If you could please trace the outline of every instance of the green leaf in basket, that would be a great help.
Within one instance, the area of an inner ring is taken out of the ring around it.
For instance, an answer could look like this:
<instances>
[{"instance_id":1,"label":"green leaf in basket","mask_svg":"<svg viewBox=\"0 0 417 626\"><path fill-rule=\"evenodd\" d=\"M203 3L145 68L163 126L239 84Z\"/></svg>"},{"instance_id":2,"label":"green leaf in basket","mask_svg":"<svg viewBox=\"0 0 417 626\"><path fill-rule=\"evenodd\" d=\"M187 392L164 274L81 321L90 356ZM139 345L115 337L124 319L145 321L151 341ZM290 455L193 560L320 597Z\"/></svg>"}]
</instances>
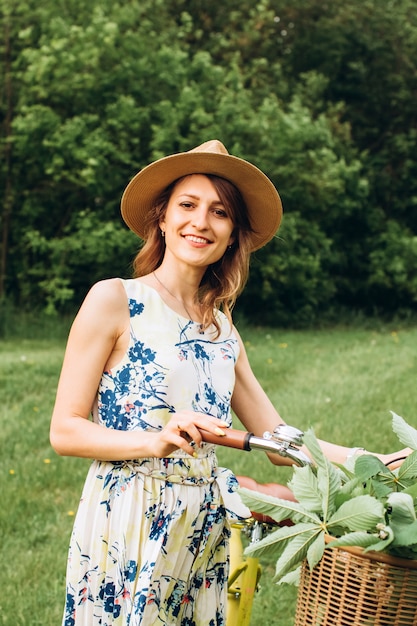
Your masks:
<instances>
[{"instance_id":1,"label":"green leaf in basket","mask_svg":"<svg viewBox=\"0 0 417 626\"><path fill-rule=\"evenodd\" d=\"M303 440L305 445L309 451L312 459L317 467L325 467L327 463L327 460L314 433L313 429L310 428L304 432Z\"/></svg>"},{"instance_id":2,"label":"green leaf in basket","mask_svg":"<svg viewBox=\"0 0 417 626\"><path fill-rule=\"evenodd\" d=\"M399 546L405 546L409 547L417 545L417 524L416 513L414 507L413 499L410 495L403 493L392 493L388 499L387 506L389 522L394 534L394 538L393 545L398 549Z\"/></svg>"},{"instance_id":3,"label":"green leaf in basket","mask_svg":"<svg viewBox=\"0 0 417 626\"><path fill-rule=\"evenodd\" d=\"M385 510L383 504L371 496L367 495L358 496L342 504L336 512L331 517L327 523L328 530L333 526L347 528L353 531L370 531L374 530L377 524L383 522Z\"/></svg>"},{"instance_id":4,"label":"green leaf in basket","mask_svg":"<svg viewBox=\"0 0 417 626\"><path fill-rule=\"evenodd\" d=\"M372 477L380 473L384 474L385 473L390 475L391 473L381 460L375 456L369 454L365 454L358 457L355 462L355 468L354 468L356 477L361 481L364 482L368 480Z\"/></svg>"},{"instance_id":5,"label":"green leaf in basket","mask_svg":"<svg viewBox=\"0 0 417 626\"><path fill-rule=\"evenodd\" d=\"M280 578L275 582L279 585L286 583L286 584L298 586L300 581L300 576L301 566L298 566L297 568L289 572Z\"/></svg>"},{"instance_id":6,"label":"green leaf in basket","mask_svg":"<svg viewBox=\"0 0 417 626\"><path fill-rule=\"evenodd\" d=\"M310 466L306 466L304 467L294 467L292 477L288 484L295 497L298 502L302 502L303 507L308 510L314 512L322 513L322 495L319 490L317 477Z\"/></svg>"},{"instance_id":7,"label":"green leaf in basket","mask_svg":"<svg viewBox=\"0 0 417 626\"><path fill-rule=\"evenodd\" d=\"M393 546L416 546L417 549L417 521L412 522L403 524L399 522L395 522L391 523L391 527L393 531L394 535Z\"/></svg>"},{"instance_id":8,"label":"green leaf in basket","mask_svg":"<svg viewBox=\"0 0 417 626\"><path fill-rule=\"evenodd\" d=\"M413 499L410 495L403 492L398 493L394 492L389 495L387 502L387 508L391 524L396 522L406 524L412 523L417 519Z\"/></svg>"},{"instance_id":9,"label":"green leaf in basket","mask_svg":"<svg viewBox=\"0 0 417 626\"><path fill-rule=\"evenodd\" d=\"M403 493L407 493L408 494L417 502L417 481L415 480L407 487L403 490Z\"/></svg>"},{"instance_id":10,"label":"green leaf in basket","mask_svg":"<svg viewBox=\"0 0 417 626\"><path fill-rule=\"evenodd\" d=\"M392 418L392 426L393 430L404 445L409 447L413 449L413 450L417 450L417 430L405 422L405 420L394 412L391 410Z\"/></svg>"},{"instance_id":11,"label":"green leaf in basket","mask_svg":"<svg viewBox=\"0 0 417 626\"><path fill-rule=\"evenodd\" d=\"M392 492L392 488L390 485L382 483L375 479L370 479L371 494L379 499L385 498ZM394 478L391 485L397 485Z\"/></svg>"},{"instance_id":12,"label":"green leaf in basket","mask_svg":"<svg viewBox=\"0 0 417 626\"><path fill-rule=\"evenodd\" d=\"M314 541L309 547L307 553L307 560L311 571L315 566L316 566L323 556L324 551L325 547L324 533L320 533Z\"/></svg>"},{"instance_id":13,"label":"green leaf in basket","mask_svg":"<svg viewBox=\"0 0 417 626\"><path fill-rule=\"evenodd\" d=\"M316 522L320 521L317 515L307 510L299 503L274 497L260 492L256 492L250 489L245 488L241 488L237 491L241 497L243 502L252 510L269 516L277 522L280 522L286 519L290 519L294 521L301 522L309 521Z\"/></svg>"},{"instance_id":14,"label":"green leaf in basket","mask_svg":"<svg viewBox=\"0 0 417 626\"><path fill-rule=\"evenodd\" d=\"M316 438L312 429L308 429L304 435L304 442L317 466L317 480L318 486L321 496L321 504L324 520L331 514L335 507L335 498L341 487L341 476L340 472L324 455Z\"/></svg>"},{"instance_id":15,"label":"green leaf in basket","mask_svg":"<svg viewBox=\"0 0 417 626\"><path fill-rule=\"evenodd\" d=\"M244 553L248 556L255 556L257 557L267 552L269 556L274 555L281 556L288 544L294 541L298 541L299 537L304 535L309 537L312 533L317 532L319 528L317 524L305 523L301 523L294 525L281 527L271 533L267 534L262 540L249 544L245 549Z\"/></svg>"},{"instance_id":16,"label":"green leaf in basket","mask_svg":"<svg viewBox=\"0 0 417 626\"><path fill-rule=\"evenodd\" d=\"M380 538L377 542L366 547L365 546L364 552L373 551L381 551L388 550L389 546L393 544L394 537L394 533L391 528L387 527L383 527L385 528L381 529L379 534Z\"/></svg>"},{"instance_id":17,"label":"green leaf in basket","mask_svg":"<svg viewBox=\"0 0 417 626\"><path fill-rule=\"evenodd\" d=\"M396 471L399 481L401 482L405 480L415 480L417 477L417 451L414 451L405 459L400 467Z\"/></svg>"},{"instance_id":18,"label":"green leaf in basket","mask_svg":"<svg viewBox=\"0 0 417 626\"><path fill-rule=\"evenodd\" d=\"M358 547L365 548L374 549L373 546L377 545L380 541L380 540L377 534L372 534L364 532L351 532L353 533L348 533L326 544L326 548L337 547ZM389 540L392 541L392 532Z\"/></svg>"},{"instance_id":19,"label":"green leaf in basket","mask_svg":"<svg viewBox=\"0 0 417 626\"><path fill-rule=\"evenodd\" d=\"M275 581L294 569L306 558L309 547L320 533L324 532L316 527L313 527L309 530L305 529L304 532L294 537L285 547L276 564L276 568L274 580Z\"/></svg>"}]
</instances>

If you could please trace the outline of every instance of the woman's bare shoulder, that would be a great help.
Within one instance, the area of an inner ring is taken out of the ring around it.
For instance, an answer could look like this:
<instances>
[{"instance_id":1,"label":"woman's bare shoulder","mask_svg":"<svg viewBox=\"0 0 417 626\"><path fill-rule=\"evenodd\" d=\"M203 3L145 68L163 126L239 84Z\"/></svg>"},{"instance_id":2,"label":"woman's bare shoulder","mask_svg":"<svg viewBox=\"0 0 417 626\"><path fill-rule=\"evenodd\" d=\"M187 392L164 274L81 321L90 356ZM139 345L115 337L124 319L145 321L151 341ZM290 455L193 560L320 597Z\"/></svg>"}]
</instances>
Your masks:
<instances>
[{"instance_id":1,"label":"woman's bare shoulder","mask_svg":"<svg viewBox=\"0 0 417 626\"><path fill-rule=\"evenodd\" d=\"M92 285L84 301L83 305L98 307L108 310L114 311L118 309L125 309L127 300L126 292L124 288L122 280L118 278L113 278L100 281Z\"/></svg>"},{"instance_id":2,"label":"woman's bare shoulder","mask_svg":"<svg viewBox=\"0 0 417 626\"><path fill-rule=\"evenodd\" d=\"M120 330L125 327L128 316L128 311L127 296L121 279L115 278L100 281L94 284L90 289L79 311L75 321L87 323L90 327L91 324L101 327L104 323L114 333L119 334Z\"/></svg>"}]
</instances>

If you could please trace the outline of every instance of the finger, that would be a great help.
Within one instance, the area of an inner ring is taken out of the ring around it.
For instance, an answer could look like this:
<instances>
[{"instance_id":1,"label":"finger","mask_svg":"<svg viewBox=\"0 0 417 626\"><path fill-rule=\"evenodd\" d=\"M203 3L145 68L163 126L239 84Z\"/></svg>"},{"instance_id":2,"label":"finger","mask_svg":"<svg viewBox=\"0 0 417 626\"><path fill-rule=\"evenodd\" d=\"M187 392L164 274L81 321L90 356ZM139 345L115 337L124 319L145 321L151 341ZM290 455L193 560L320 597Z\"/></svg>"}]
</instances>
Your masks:
<instances>
[{"instance_id":1,"label":"finger","mask_svg":"<svg viewBox=\"0 0 417 626\"><path fill-rule=\"evenodd\" d=\"M198 423L197 427L201 429L212 433L218 436L224 436L229 426L225 421L219 420L214 421L210 420L211 421L206 421Z\"/></svg>"},{"instance_id":2,"label":"finger","mask_svg":"<svg viewBox=\"0 0 417 626\"><path fill-rule=\"evenodd\" d=\"M229 423L225 421L209 414L199 412L187 411L182 411L175 414L171 419L179 423L184 425L193 423L200 427L210 424L217 426L221 428L225 428L229 427Z\"/></svg>"},{"instance_id":3,"label":"finger","mask_svg":"<svg viewBox=\"0 0 417 626\"><path fill-rule=\"evenodd\" d=\"M196 450L195 448L199 446L202 440L200 435L198 429L195 429L195 435L200 441L196 442L188 431L191 430L189 424L182 423L178 421L174 430L174 434L178 434L175 438L178 442L177 444L179 448L183 450L192 456L197 457Z\"/></svg>"},{"instance_id":4,"label":"finger","mask_svg":"<svg viewBox=\"0 0 417 626\"><path fill-rule=\"evenodd\" d=\"M184 433L180 436L181 442L179 447L186 452L186 453L195 458L197 457L196 449L195 449L197 446L196 442L188 438L184 438Z\"/></svg>"},{"instance_id":5,"label":"finger","mask_svg":"<svg viewBox=\"0 0 417 626\"><path fill-rule=\"evenodd\" d=\"M205 414L200 414L198 419L194 420L196 427L211 432L220 436L224 435L225 429L229 428L229 424L225 421Z\"/></svg>"},{"instance_id":6,"label":"finger","mask_svg":"<svg viewBox=\"0 0 417 626\"><path fill-rule=\"evenodd\" d=\"M200 429L220 437L224 436L229 425L224 421L217 418L200 413L192 412L182 412L172 417L172 424L174 427L188 443L193 442L199 448L203 440L203 439Z\"/></svg>"},{"instance_id":7,"label":"finger","mask_svg":"<svg viewBox=\"0 0 417 626\"><path fill-rule=\"evenodd\" d=\"M198 428L192 424L189 424L183 427L180 423L181 428L179 430L181 437L187 441L192 447L200 447L202 441L202 437L200 432Z\"/></svg>"},{"instance_id":8,"label":"finger","mask_svg":"<svg viewBox=\"0 0 417 626\"><path fill-rule=\"evenodd\" d=\"M222 429L229 428L229 423L223 420L216 418L211 418L211 420L210 420L214 425L214 426L218 427Z\"/></svg>"}]
</instances>

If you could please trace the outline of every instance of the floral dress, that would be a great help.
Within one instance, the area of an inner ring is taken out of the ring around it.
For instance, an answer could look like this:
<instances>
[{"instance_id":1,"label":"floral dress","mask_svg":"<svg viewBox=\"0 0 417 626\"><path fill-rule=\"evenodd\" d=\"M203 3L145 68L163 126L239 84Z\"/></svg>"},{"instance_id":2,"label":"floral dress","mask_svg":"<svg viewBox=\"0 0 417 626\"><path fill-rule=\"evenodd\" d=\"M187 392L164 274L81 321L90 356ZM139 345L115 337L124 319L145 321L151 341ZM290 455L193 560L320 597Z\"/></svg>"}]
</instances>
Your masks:
<instances>
[{"instance_id":1,"label":"floral dress","mask_svg":"<svg viewBox=\"0 0 417 626\"><path fill-rule=\"evenodd\" d=\"M224 626L228 564L228 542L231 520L250 515L236 494L237 482L231 471L217 466L215 446L204 443L197 451L197 459L179 450L165 459L151 458L111 462L93 461L86 479L71 538L67 571L66 603L62 626ZM104 372L99 386L94 419L104 426L113 429L158 432L165 426L174 412L185 409L197 411L231 422L230 402L235 380L234 368L239 351L237 339L225 317L219 312L223 331L215 341L209 328L202 335L198 324L180 316L167 306L156 291L139 280L123 280L130 312L130 342L126 353L118 365Z\"/></svg>"}]
</instances>

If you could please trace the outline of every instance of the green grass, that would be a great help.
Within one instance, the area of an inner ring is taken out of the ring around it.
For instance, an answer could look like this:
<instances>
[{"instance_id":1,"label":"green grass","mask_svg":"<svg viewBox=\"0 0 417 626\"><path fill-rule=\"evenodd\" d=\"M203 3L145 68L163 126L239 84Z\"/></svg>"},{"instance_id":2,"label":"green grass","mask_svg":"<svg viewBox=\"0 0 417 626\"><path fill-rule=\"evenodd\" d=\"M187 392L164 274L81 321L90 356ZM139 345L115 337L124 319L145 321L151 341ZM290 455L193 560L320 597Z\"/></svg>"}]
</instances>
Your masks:
<instances>
[{"instance_id":1,"label":"green grass","mask_svg":"<svg viewBox=\"0 0 417 626\"><path fill-rule=\"evenodd\" d=\"M73 519L89 462L85 460L57 457L50 448L48 437L49 423L64 346L64 339L52 339L53 333L45 338L20 339L16 337L0 342L0 466L1 488L0 531L0 626L55 626L60 624L64 598L65 561ZM391 430L390 410L394 410L415 426L416 422L417 329L376 328L375 330L347 329L302 332L256 329L241 329L255 373L285 420L304 429L312 425L319 437L352 446L359 445L386 453L399 445ZM287 626L293 625L295 590L286 586L278 587L272 583L274 563L265 559L259 592L256 597L251 626L262 626L266 623ZM272 466L261 452L248 453L219 448L219 460L237 473L245 473L261 481L286 482L290 470Z\"/></svg>"}]
</instances>

